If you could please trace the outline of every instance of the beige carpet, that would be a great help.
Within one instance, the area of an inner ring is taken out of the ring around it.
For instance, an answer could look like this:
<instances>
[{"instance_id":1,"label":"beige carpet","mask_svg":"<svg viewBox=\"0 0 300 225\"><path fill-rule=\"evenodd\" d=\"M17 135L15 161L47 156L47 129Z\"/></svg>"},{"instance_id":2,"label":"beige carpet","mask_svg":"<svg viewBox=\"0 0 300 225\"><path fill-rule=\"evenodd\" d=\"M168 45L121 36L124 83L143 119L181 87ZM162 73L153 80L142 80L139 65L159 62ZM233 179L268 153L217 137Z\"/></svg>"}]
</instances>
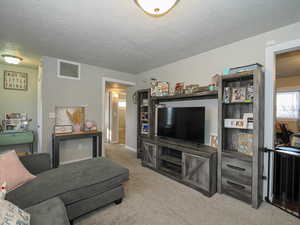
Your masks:
<instances>
[{"instance_id":1,"label":"beige carpet","mask_svg":"<svg viewBox=\"0 0 300 225\"><path fill-rule=\"evenodd\" d=\"M142 167L134 152L129 151L118 145L107 145L107 157L130 169L130 179L125 185L125 198L122 204L118 205L113 204L88 215L76 222L78 225L92 225L96 224L111 225L293 225L300 224L300 220L264 202L258 210L252 209L249 205L224 195L216 194L212 197L208 198L198 192L150 170Z\"/></svg>"}]
</instances>

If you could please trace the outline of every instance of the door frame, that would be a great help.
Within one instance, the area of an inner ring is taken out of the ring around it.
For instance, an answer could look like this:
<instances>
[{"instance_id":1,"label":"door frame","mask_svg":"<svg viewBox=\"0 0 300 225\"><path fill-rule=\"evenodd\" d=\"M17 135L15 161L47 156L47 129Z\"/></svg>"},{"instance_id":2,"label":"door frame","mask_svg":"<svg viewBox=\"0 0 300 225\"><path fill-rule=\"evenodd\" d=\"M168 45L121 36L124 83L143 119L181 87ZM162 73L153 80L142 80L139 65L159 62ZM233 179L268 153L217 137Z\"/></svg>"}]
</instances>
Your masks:
<instances>
[{"instance_id":1,"label":"door frame","mask_svg":"<svg viewBox=\"0 0 300 225\"><path fill-rule=\"evenodd\" d=\"M43 67L42 60L41 60L39 65L38 68L37 87L37 125L36 129L37 135L37 152L39 153L43 152L43 110L42 91L42 71Z\"/></svg>"},{"instance_id":2,"label":"door frame","mask_svg":"<svg viewBox=\"0 0 300 225\"><path fill-rule=\"evenodd\" d=\"M277 44L272 45L267 47L265 51L265 132L264 137L265 143L265 147L269 149L274 149L275 132L274 131L276 120L275 121L276 115L276 103L275 105L276 97L276 55L283 53L292 51L300 49L300 39L296 39L298 40L293 40ZM267 197L269 190L269 200L273 200L273 162L274 158L272 153L271 156L270 161L268 161L268 156L265 152L264 161L264 174L268 174L268 168L270 168L269 181L269 189L268 186L268 182L264 182L264 192L263 194L264 198Z\"/></svg>"},{"instance_id":3,"label":"door frame","mask_svg":"<svg viewBox=\"0 0 300 225\"><path fill-rule=\"evenodd\" d=\"M131 87L136 86L136 84L137 83L128 81L117 79L116 79L108 77L102 77L101 91L102 99L102 103L103 103L100 110L102 119L101 126L102 133L104 131L105 127L105 108L107 107L105 99L106 86L106 82L112 82L122 84ZM104 158L106 155L104 143L104 138L102 138L102 152Z\"/></svg>"}]
</instances>

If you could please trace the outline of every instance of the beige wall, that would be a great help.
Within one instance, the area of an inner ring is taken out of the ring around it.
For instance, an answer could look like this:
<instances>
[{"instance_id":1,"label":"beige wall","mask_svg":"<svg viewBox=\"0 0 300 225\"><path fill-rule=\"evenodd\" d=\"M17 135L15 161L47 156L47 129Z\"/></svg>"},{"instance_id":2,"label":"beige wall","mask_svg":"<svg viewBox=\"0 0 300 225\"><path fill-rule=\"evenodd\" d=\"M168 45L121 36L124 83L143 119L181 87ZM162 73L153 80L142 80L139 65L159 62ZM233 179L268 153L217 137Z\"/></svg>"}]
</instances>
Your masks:
<instances>
[{"instance_id":1,"label":"beige wall","mask_svg":"<svg viewBox=\"0 0 300 225\"><path fill-rule=\"evenodd\" d=\"M155 78L164 81L170 82L172 88L176 82L185 82L185 84L193 84L208 85L211 81L211 77L216 74L221 74L225 68L228 68L240 66L256 63L265 64L265 51L268 42L280 43L291 40L300 39L300 22L287 26L246 39L197 55L145 72L139 74L144 81L143 83L146 88L151 78ZM208 105L213 105L213 108L209 109L211 113L207 114L211 117L206 120L211 120L211 124L207 126L212 128L206 132L206 142L208 141L207 136L211 133L217 133L217 104L212 101L214 100L209 100ZM199 105L201 101L193 103L193 106ZM184 105L188 105L185 102Z\"/></svg>"},{"instance_id":2,"label":"beige wall","mask_svg":"<svg viewBox=\"0 0 300 225\"><path fill-rule=\"evenodd\" d=\"M55 106L87 106L86 117L87 119L96 121L97 125L101 130L102 122L102 109L103 105L102 98L102 78L107 77L134 82L136 81L136 76L129 74L89 65L85 64L81 64L81 80L61 79L57 77L57 59L50 57L42 57L43 71L42 89L43 111L43 152L51 152L51 137L55 120L53 118L49 118L49 113L54 112ZM63 162L87 158L91 156L91 141L87 139L88 140L76 140L64 143L61 149L61 157ZM136 145L133 141L131 145ZM137 120L134 116L133 120Z\"/></svg>"},{"instance_id":3,"label":"beige wall","mask_svg":"<svg viewBox=\"0 0 300 225\"><path fill-rule=\"evenodd\" d=\"M33 120L30 127L32 129L36 129L37 108L36 103L37 105L37 76L38 70L19 66L9 65L0 64L0 120L4 119L4 112L27 112L30 118L34 119ZM26 91L10 90L4 89L3 83L4 73L5 70L11 71L22 72L28 73L28 90Z\"/></svg>"},{"instance_id":4,"label":"beige wall","mask_svg":"<svg viewBox=\"0 0 300 225\"><path fill-rule=\"evenodd\" d=\"M33 120L30 124L30 129L36 131L37 111L37 78L38 70L25 67L5 64L0 64L0 121L4 120L4 112L27 112L29 116ZM5 70L12 71L20 72L24 72L28 73L28 90L26 91L10 90L4 89L3 83L4 73ZM14 146L12 147L21 151L24 146Z\"/></svg>"},{"instance_id":5,"label":"beige wall","mask_svg":"<svg viewBox=\"0 0 300 225\"><path fill-rule=\"evenodd\" d=\"M126 107L122 107L118 106L119 122L119 144L125 144L126 136ZM126 102L126 96L124 93L119 95L119 102Z\"/></svg>"},{"instance_id":6,"label":"beige wall","mask_svg":"<svg viewBox=\"0 0 300 225\"><path fill-rule=\"evenodd\" d=\"M207 85L211 80L211 76L218 73L219 75L226 68L241 66L258 62L264 65L265 61L265 50L267 46L267 42L273 40L277 43L296 39L300 39L300 22L287 26L243 40L231 44L185 59L139 74L139 75L148 80L152 77L165 81L171 82L172 87L177 82L182 81L187 83L185 84L198 83L202 85Z\"/></svg>"}]
</instances>

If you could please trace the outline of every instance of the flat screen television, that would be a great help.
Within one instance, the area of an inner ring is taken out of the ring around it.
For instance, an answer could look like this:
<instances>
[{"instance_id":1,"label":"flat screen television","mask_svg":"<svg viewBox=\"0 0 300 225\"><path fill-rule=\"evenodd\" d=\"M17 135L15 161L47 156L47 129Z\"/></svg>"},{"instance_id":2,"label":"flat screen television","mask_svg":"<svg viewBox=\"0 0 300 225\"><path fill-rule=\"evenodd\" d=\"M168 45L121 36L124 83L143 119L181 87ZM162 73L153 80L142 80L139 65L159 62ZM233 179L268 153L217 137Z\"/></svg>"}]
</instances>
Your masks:
<instances>
[{"instance_id":1,"label":"flat screen television","mask_svg":"<svg viewBox=\"0 0 300 225\"><path fill-rule=\"evenodd\" d=\"M180 139L187 141L199 143L204 145L205 125L205 107L181 107L175 108L170 107L166 108L158 108L157 129L157 135L161 137L166 137Z\"/></svg>"}]
</instances>

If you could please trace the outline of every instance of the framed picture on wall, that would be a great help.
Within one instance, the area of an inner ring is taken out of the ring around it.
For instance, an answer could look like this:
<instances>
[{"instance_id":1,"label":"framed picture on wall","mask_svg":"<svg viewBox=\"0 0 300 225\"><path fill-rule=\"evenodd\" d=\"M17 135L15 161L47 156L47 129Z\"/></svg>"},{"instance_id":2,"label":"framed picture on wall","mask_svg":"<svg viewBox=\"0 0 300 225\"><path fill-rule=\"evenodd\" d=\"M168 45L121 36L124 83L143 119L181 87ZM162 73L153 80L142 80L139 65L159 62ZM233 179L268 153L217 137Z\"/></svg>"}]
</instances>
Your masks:
<instances>
[{"instance_id":1,"label":"framed picture on wall","mask_svg":"<svg viewBox=\"0 0 300 225\"><path fill-rule=\"evenodd\" d=\"M28 74L23 72L8 71L4 71L4 89L18 90L27 91L28 89Z\"/></svg>"}]
</instances>

